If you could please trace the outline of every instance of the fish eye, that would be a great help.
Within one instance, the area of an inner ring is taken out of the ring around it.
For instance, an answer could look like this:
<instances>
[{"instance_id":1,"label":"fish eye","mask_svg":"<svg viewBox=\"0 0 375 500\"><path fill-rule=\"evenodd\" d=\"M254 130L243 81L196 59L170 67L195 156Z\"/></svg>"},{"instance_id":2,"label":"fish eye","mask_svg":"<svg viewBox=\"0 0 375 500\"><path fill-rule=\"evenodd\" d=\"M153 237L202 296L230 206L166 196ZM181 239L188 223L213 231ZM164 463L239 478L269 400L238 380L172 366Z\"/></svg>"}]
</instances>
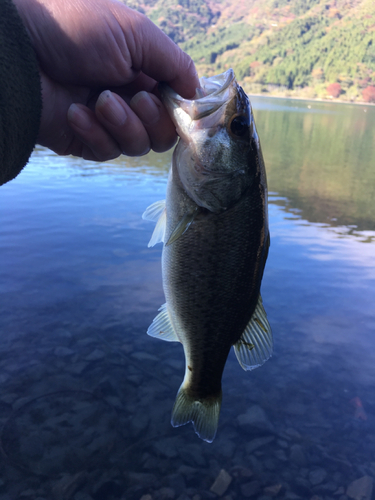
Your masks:
<instances>
[{"instance_id":1,"label":"fish eye","mask_svg":"<svg viewBox=\"0 0 375 500\"><path fill-rule=\"evenodd\" d=\"M230 124L230 129L233 134L237 136L242 136L248 131L249 127L248 121L246 117L242 115L241 115L234 117Z\"/></svg>"}]
</instances>

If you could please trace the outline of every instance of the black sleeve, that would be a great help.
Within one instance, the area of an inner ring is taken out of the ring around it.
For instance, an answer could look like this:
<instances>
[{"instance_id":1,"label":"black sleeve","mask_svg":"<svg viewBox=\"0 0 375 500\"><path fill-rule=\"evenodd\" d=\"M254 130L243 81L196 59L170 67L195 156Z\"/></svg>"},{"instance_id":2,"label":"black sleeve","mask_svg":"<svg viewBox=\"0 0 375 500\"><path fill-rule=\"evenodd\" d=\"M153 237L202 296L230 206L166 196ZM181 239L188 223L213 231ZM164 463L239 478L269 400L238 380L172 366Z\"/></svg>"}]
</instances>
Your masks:
<instances>
[{"instance_id":1,"label":"black sleeve","mask_svg":"<svg viewBox=\"0 0 375 500\"><path fill-rule=\"evenodd\" d=\"M0 0L0 185L17 176L27 162L35 145L39 128L42 104L41 95L41 87L37 59L26 30L13 3L9 0Z\"/></svg>"}]
</instances>

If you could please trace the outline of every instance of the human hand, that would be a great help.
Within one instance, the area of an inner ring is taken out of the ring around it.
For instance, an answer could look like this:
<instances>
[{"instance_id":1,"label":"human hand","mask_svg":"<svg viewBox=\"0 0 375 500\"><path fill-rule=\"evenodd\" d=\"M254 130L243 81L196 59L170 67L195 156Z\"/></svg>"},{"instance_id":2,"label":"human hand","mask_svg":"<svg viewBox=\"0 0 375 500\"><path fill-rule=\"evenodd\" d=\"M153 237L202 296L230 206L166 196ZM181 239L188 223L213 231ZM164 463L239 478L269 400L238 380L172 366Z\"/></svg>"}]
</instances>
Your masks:
<instances>
[{"instance_id":1,"label":"human hand","mask_svg":"<svg viewBox=\"0 0 375 500\"><path fill-rule=\"evenodd\" d=\"M43 108L38 143L47 147L59 154L72 154L86 159L103 161L117 157L122 153L131 156L146 154L151 148L159 153L172 147L176 139L175 128L157 95L156 82L165 81L177 92L187 98L192 97L199 83L195 68L190 58L147 18L116 0L14 0L30 36L39 61L42 85Z\"/></svg>"}]
</instances>

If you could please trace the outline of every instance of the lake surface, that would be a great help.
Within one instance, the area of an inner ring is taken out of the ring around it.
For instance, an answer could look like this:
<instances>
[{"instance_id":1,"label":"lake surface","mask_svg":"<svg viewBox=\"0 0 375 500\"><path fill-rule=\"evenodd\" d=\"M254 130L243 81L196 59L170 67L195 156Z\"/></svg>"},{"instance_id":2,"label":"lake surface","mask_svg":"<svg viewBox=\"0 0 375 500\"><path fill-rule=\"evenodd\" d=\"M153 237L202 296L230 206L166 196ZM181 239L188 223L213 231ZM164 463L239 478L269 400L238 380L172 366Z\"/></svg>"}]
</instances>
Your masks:
<instances>
[{"instance_id":1,"label":"lake surface","mask_svg":"<svg viewBox=\"0 0 375 500\"><path fill-rule=\"evenodd\" d=\"M164 300L161 282L161 246L146 248L154 226L140 218L146 206L164 197L171 153L97 164L73 158L61 158L39 147L17 179L0 188L0 421L1 427L0 500L28 499L33 500L137 500L226 498L343 500L352 499L373 500L372 483L375 473L375 209L375 107L260 98L251 99L266 164L268 178L271 246L262 286L262 296L274 336L274 355L266 364L251 373L242 370L231 352L223 377L223 403L217 436L211 445L196 437L191 424L175 429L170 426L171 409L185 369L182 346L149 338L145 332Z\"/></svg>"}]
</instances>

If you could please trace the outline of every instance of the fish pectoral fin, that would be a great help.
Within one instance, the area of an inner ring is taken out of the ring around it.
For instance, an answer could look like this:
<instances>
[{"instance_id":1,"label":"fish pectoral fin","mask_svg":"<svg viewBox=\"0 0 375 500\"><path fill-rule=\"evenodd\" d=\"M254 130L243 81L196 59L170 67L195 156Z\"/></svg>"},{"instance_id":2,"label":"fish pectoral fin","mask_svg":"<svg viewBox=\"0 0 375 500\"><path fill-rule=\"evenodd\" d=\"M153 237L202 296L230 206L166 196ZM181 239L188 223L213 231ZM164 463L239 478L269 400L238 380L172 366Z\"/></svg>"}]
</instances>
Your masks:
<instances>
[{"instance_id":1,"label":"fish pectoral fin","mask_svg":"<svg viewBox=\"0 0 375 500\"><path fill-rule=\"evenodd\" d=\"M153 337L161 339L167 341L179 341L179 340L172 324L170 316L168 311L167 304L163 304L160 308L159 313L154 319L147 331L147 334Z\"/></svg>"},{"instance_id":2,"label":"fish pectoral fin","mask_svg":"<svg viewBox=\"0 0 375 500\"><path fill-rule=\"evenodd\" d=\"M148 220L156 222L156 225L151 238L148 244L148 247L151 247L160 242L164 242L165 237L166 223L166 204L165 200L161 200L156 202L149 206L143 214L142 217L144 220Z\"/></svg>"},{"instance_id":3,"label":"fish pectoral fin","mask_svg":"<svg viewBox=\"0 0 375 500\"><path fill-rule=\"evenodd\" d=\"M199 207L196 207L192 213L187 213L184 215L171 234L166 244L166 246L170 245L183 235L188 229L194 220L199 210Z\"/></svg>"},{"instance_id":4,"label":"fish pectoral fin","mask_svg":"<svg viewBox=\"0 0 375 500\"><path fill-rule=\"evenodd\" d=\"M258 302L254 312L240 339L234 346L235 353L239 363L244 370L251 370L260 366L271 357L273 348L273 340L272 333L262 301L261 295L259 294Z\"/></svg>"},{"instance_id":5,"label":"fish pectoral fin","mask_svg":"<svg viewBox=\"0 0 375 500\"><path fill-rule=\"evenodd\" d=\"M197 400L189 395L189 392L183 384L179 389L173 409L171 423L174 428L192 422L196 433L202 440L209 442L214 440L217 430L222 398L221 393L216 397L213 397Z\"/></svg>"}]
</instances>

